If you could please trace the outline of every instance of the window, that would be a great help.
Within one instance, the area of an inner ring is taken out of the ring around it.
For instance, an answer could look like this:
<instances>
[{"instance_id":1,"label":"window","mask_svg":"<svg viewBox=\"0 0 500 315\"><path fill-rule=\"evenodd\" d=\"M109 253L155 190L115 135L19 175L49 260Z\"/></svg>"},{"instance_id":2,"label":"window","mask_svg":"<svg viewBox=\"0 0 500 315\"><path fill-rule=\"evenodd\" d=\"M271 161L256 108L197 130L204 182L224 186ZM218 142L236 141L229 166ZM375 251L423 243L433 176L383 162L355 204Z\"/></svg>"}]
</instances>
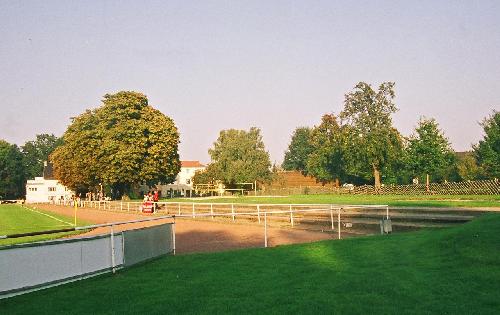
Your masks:
<instances>
[{"instance_id":1,"label":"window","mask_svg":"<svg viewBox=\"0 0 500 315\"><path fill-rule=\"evenodd\" d=\"M48 190L50 192L55 192L56 191L56 187L49 187Z\"/></svg>"},{"instance_id":2,"label":"window","mask_svg":"<svg viewBox=\"0 0 500 315\"><path fill-rule=\"evenodd\" d=\"M188 186L191 182L191 180L190 179L186 179L186 183Z\"/></svg>"}]
</instances>

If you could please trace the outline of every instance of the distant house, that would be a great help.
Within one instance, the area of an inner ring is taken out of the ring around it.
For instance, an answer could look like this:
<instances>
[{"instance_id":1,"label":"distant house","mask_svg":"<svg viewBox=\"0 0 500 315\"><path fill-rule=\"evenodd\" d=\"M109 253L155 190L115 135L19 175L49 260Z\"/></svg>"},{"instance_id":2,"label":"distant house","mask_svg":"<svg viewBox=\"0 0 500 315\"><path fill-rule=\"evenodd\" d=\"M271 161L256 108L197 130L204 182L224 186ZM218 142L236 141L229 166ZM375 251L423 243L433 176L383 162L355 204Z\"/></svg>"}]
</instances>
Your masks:
<instances>
[{"instance_id":1,"label":"distant house","mask_svg":"<svg viewBox=\"0 0 500 315\"><path fill-rule=\"evenodd\" d=\"M160 188L163 196L167 196L170 192L176 195L184 196L188 197L192 196L193 192L193 182L192 180L197 170L198 171L203 170L207 167L203 165L198 161L181 161L181 169L174 183L166 185L162 185L158 188Z\"/></svg>"},{"instance_id":2,"label":"distant house","mask_svg":"<svg viewBox=\"0 0 500 315\"><path fill-rule=\"evenodd\" d=\"M26 203L54 203L65 200L68 201L74 193L70 189L63 185L57 180L53 178L52 167L50 163L45 162L44 166L43 177L37 177L33 180L28 180L26 186Z\"/></svg>"}]
</instances>

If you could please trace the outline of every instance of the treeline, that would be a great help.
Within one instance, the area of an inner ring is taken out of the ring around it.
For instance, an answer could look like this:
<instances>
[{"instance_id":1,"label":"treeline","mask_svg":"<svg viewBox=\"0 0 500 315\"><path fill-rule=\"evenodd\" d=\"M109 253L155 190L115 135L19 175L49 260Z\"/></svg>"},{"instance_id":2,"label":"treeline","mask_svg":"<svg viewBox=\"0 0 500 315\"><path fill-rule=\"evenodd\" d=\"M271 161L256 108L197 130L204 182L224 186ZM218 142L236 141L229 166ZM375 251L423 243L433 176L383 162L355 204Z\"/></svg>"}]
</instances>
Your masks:
<instances>
[{"instance_id":1,"label":"treeline","mask_svg":"<svg viewBox=\"0 0 500 315\"><path fill-rule=\"evenodd\" d=\"M292 136L291 142L286 152L282 166L286 170L297 170L306 175L311 175L323 182L338 181L342 183L373 184L378 187L383 183L406 184L412 182L434 182L500 178L500 113L495 111L481 123L485 133L484 138L468 152L461 154L456 154L435 119L422 117L412 135L405 137L393 126L392 116L397 110L394 100L395 94L393 82L382 83L376 91L367 83L359 82L353 91L345 95L344 108L338 115L326 114L322 117L320 124L312 128L306 127L297 127Z\"/></svg>"},{"instance_id":2,"label":"treeline","mask_svg":"<svg viewBox=\"0 0 500 315\"><path fill-rule=\"evenodd\" d=\"M21 197L25 195L25 185L27 179L32 179L36 176L42 176L44 161L47 161L50 154L62 143L62 139L57 137L52 134L38 134L34 140L30 141L19 147L15 144L11 144L5 141L0 139L0 199L13 199Z\"/></svg>"}]
</instances>

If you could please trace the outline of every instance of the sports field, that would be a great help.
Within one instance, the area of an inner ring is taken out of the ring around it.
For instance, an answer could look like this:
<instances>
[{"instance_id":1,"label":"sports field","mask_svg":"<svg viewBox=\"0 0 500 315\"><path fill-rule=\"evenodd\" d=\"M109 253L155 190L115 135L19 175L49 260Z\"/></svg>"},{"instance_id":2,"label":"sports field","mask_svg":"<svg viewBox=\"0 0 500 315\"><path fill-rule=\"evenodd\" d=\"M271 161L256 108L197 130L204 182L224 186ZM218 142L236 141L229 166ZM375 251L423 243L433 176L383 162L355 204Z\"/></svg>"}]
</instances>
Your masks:
<instances>
[{"instance_id":1,"label":"sports field","mask_svg":"<svg viewBox=\"0 0 500 315\"><path fill-rule=\"evenodd\" d=\"M169 256L109 275L77 282L0 301L0 308L3 314L67 314L176 314L180 313L199 314L227 313L330 314L498 314L500 307L500 214L493 213L481 217L469 223L451 228L436 229L386 236L375 236L297 245L280 246L266 249L250 249L216 253Z\"/></svg>"},{"instance_id":2,"label":"sports field","mask_svg":"<svg viewBox=\"0 0 500 315\"><path fill-rule=\"evenodd\" d=\"M0 205L0 235L20 234L23 233L62 229L73 227L74 219L70 217L44 211L35 207L23 206L15 204L8 204L6 205ZM7 245L51 239L58 238L69 233L57 233L58 234L32 236L19 238L7 239L0 239L0 245ZM82 225L86 222L77 222L78 225ZM74 234L75 232L70 233Z\"/></svg>"}]
</instances>

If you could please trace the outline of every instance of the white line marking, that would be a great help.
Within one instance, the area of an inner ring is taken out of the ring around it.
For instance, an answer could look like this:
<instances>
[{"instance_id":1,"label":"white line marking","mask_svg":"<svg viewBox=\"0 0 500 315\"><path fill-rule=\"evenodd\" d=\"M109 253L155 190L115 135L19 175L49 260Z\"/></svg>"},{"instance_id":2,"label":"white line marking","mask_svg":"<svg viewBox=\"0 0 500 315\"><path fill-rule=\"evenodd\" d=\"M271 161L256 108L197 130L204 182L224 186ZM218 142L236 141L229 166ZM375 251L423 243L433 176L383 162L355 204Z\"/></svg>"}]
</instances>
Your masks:
<instances>
[{"instance_id":1,"label":"white line marking","mask_svg":"<svg viewBox=\"0 0 500 315\"><path fill-rule=\"evenodd\" d=\"M30 211L35 212L39 214L43 215L58 221L70 226L74 226L73 224L57 218L55 217L42 212L40 212L36 210L29 208L25 206L22 207Z\"/></svg>"}]
</instances>

